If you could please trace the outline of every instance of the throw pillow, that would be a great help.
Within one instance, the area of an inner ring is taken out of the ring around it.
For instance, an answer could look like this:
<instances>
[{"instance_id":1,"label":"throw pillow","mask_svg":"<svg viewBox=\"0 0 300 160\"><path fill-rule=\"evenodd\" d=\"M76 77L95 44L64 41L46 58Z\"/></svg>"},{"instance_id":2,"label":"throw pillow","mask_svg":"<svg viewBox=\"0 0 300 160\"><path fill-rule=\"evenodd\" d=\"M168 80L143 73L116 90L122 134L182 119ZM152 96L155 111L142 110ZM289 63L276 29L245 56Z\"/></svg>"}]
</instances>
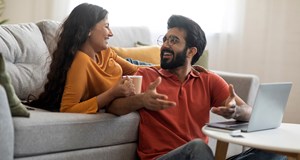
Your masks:
<instances>
[{"instance_id":1,"label":"throw pillow","mask_svg":"<svg viewBox=\"0 0 300 160\"><path fill-rule=\"evenodd\" d=\"M198 60L194 65L198 65L203 67L207 69L208 69L208 61L209 55L208 54L208 50L204 50L203 54L201 56Z\"/></svg>"},{"instance_id":2,"label":"throw pillow","mask_svg":"<svg viewBox=\"0 0 300 160\"><path fill-rule=\"evenodd\" d=\"M149 63L156 65L160 65L160 47L156 45L151 45L153 46L143 46L126 48L118 47L111 47L119 56L125 59L128 59L137 60ZM202 55L199 59L194 65L199 65L207 69L208 69L208 61L209 55L208 50L204 50L203 54Z\"/></svg>"},{"instance_id":3,"label":"throw pillow","mask_svg":"<svg viewBox=\"0 0 300 160\"><path fill-rule=\"evenodd\" d=\"M128 58L145 62L157 65L161 64L160 63L160 47L156 45L152 45L152 46L131 47L129 48L115 47L111 47L119 56L125 59Z\"/></svg>"},{"instance_id":4,"label":"throw pillow","mask_svg":"<svg viewBox=\"0 0 300 160\"><path fill-rule=\"evenodd\" d=\"M42 20L36 23L36 24L39 28L43 36L43 38L48 48L50 54L52 55L54 51L56 48L59 34L61 22L50 20Z\"/></svg>"},{"instance_id":5,"label":"throw pillow","mask_svg":"<svg viewBox=\"0 0 300 160\"><path fill-rule=\"evenodd\" d=\"M47 75L51 61L51 56L46 45L41 32L37 25L34 23L22 23L18 24L14 24L0 25L0 51L5 58L6 72L10 75L11 83L14 87L16 95L22 100L27 99L28 95L33 95L37 97L44 89L44 85L47 80Z\"/></svg>"},{"instance_id":6,"label":"throw pillow","mask_svg":"<svg viewBox=\"0 0 300 160\"><path fill-rule=\"evenodd\" d=\"M20 100L15 93L14 89L11 83L11 80L8 74L5 70L5 63L1 52L0 54L0 83L4 88L6 92L12 116L29 117L30 115L30 114L23 104L22 104Z\"/></svg>"}]
</instances>

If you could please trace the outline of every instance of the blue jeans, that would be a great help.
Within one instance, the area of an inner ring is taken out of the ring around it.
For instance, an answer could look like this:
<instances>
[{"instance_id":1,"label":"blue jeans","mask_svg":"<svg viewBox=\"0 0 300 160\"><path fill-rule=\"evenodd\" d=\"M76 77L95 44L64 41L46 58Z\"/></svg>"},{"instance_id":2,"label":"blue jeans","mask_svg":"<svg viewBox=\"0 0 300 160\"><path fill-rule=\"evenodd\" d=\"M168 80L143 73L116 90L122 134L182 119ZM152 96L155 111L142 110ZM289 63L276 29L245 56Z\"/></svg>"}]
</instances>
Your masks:
<instances>
[{"instance_id":1,"label":"blue jeans","mask_svg":"<svg viewBox=\"0 0 300 160\"><path fill-rule=\"evenodd\" d=\"M257 149L254 149L252 148L248 150L237 155L231 157L226 160L287 160L287 157L282 155L277 154L265 151Z\"/></svg>"},{"instance_id":2,"label":"blue jeans","mask_svg":"<svg viewBox=\"0 0 300 160\"><path fill-rule=\"evenodd\" d=\"M161 156L156 160L214 160L214 157L212 152L208 145L205 143L200 139L194 139L188 143L173 150L166 154ZM237 155L231 157L226 160L287 160L287 157L285 156L273 153L251 148L251 149L248 150Z\"/></svg>"},{"instance_id":3,"label":"blue jeans","mask_svg":"<svg viewBox=\"0 0 300 160\"><path fill-rule=\"evenodd\" d=\"M214 160L214 157L212 152L210 148L205 142L200 139L194 139L186 144L175 149L164 155L163 155L156 160L201 160Z\"/></svg>"}]
</instances>

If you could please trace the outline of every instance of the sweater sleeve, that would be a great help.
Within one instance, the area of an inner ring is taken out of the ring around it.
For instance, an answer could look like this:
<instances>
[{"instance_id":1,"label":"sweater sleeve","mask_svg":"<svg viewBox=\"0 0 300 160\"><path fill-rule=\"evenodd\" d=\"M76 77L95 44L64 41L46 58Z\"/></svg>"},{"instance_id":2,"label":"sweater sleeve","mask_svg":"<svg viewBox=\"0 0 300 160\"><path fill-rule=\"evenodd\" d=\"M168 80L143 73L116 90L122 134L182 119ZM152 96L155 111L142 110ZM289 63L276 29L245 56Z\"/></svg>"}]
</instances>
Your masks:
<instances>
[{"instance_id":1,"label":"sweater sleeve","mask_svg":"<svg viewBox=\"0 0 300 160\"><path fill-rule=\"evenodd\" d=\"M61 112L85 113L96 113L98 110L97 98L93 97L84 101L80 101L84 96L87 89L88 77L87 79L88 74L88 70L89 60L90 62L89 57L78 54L76 58L74 60L68 72L65 86L60 109Z\"/></svg>"},{"instance_id":2,"label":"sweater sleeve","mask_svg":"<svg viewBox=\"0 0 300 160\"><path fill-rule=\"evenodd\" d=\"M115 61L121 66L123 71L123 75L132 75L136 73L139 67L138 66L131 63L127 61L123 58L117 55L113 49L108 50L111 52L112 52L112 56Z\"/></svg>"}]
</instances>

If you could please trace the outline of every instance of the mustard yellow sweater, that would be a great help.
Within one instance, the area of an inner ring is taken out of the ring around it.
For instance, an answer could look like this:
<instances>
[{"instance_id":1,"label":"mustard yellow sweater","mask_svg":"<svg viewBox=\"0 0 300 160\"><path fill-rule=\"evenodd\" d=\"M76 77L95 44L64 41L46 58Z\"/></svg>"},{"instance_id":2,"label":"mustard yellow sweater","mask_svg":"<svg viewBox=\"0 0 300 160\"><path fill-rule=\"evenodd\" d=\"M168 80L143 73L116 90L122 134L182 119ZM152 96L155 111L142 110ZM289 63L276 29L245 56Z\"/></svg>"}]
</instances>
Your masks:
<instances>
[{"instance_id":1,"label":"mustard yellow sweater","mask_svg":"<svg viewBox=\"0 0 300 160\"><path fill-rule=\"evenodd\" d=\"M75 56L71 66L68 72L60 109L61 112L90 113L96 113L98 110L98 104L96 96L106 91L118 83L122 76L123 75L132 75L137 71L138 67L128 62L122 58L118 56L110 47L106 50L102 51L95 57L98 58L98 63L93 60L86 54L80 51L77 52Z\"/></svg>"}]
</instances>

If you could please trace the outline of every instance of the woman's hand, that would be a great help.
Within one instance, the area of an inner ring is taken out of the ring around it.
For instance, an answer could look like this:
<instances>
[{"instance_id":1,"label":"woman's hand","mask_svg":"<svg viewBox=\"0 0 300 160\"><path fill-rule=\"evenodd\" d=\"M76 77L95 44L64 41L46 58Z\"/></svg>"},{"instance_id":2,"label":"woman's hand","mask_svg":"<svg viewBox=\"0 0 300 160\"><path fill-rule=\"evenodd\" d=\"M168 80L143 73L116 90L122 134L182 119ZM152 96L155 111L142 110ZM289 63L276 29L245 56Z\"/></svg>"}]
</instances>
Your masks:
<instances>
[{"instance_id":1,"label":"woman's hand","mask_svg":"<svg viewBox=\"0 0 300 160\"><path fill-rule=\"evenodd\" d=\"M135 88L133 83L131 79L127 77L124 77L124 78L120 80L118 84L115 84L117 85L111 88L112 95L116 98L121 97L125 97L135 95Z\"/></svg>"}]
</instances>

